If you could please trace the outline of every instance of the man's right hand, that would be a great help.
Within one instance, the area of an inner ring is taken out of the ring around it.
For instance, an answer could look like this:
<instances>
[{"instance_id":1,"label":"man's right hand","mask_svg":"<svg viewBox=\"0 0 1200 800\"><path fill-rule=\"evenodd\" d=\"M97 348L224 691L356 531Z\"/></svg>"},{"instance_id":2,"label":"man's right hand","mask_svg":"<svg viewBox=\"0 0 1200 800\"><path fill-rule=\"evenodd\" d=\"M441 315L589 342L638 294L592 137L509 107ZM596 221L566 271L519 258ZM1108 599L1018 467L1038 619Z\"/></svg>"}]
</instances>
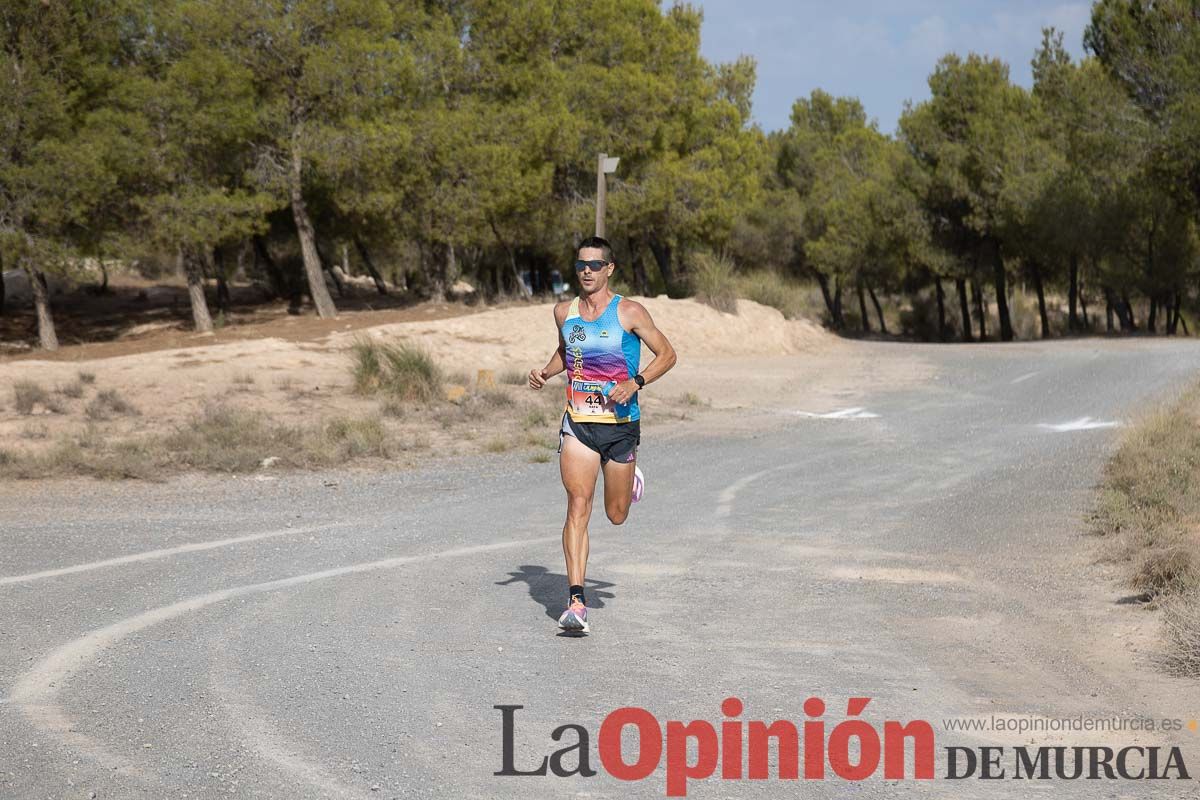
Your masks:
<instances>
[{"instance_id":1,"label":"man's right hand","mask_svg":"<svg viewBox=\"0 0 1200 800\"><path fill-rule=\"evenodd\" d=\"M542 388L546 383L546 378L544 375L543 371L535 368L529 372L529 384L530 388L537 390Z\"/></svg>"}]
</instances>

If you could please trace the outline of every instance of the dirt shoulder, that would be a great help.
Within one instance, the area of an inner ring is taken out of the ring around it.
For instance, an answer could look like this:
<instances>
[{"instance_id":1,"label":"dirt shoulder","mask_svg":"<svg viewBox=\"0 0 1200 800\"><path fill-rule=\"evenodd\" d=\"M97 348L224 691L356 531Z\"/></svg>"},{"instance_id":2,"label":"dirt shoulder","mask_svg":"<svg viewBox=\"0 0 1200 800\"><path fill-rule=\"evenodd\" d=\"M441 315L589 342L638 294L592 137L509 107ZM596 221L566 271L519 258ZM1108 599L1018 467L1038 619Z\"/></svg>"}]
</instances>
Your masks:
<instances>
[{"instance_id":1,"label":"dirt shoulder","mask_svg":"<svg viewBox=\"0 0 1200 800\"><path fill-rule=\"evenodd\" d=\"M365 461L384 456L391 463L415 463L432 455L517 450L530 459L545 460L557 444L554 422L563 403L558 380L537 393L523 386L529 369L543 365L556 345L551 303L519 305L477 312L464 306L431 304L383 312L351 312L329 321L292 317L208 337L184 335L179 347L107 353L120 342L78 348L52 359L20 356L0 363L0 448L12 462L43 455L72 442L81 447L110 447L190 430L214 408L237 410L243 423L254 417L275 425L346 425L348 420L374 419L394 446L384 450L366 448ZM840 340L807 320L786 320L774 309L742 299L737 314L722 313L691 299L639 298L679 352L679 364L667 377L645 389L641 401L648 424L667 428L672 421L685 425L705 414L719 428L729 409L790 407L799 384L808 402L831 402L868 386L903 383L923 374L915 360L902 358L883 369L861 345ZM361 339L415 345L429 354L444 373L453 400L404 408L353 392L350 350ZM16 396L18 386L34 392L22 407ZM643 365L653 356L644 350Z\"/></svg>"},{"instance_id":2,"label":"dirt shoulder","mask_svg":"<svg viewBox=\"0 0 1200 800\"><path fill-rule=\"evenodd\" d=\"M1094 532L1102 537L1101 557L1113 570L1121 582L1133 592L1125 601L1162 610L1163 651L1156 661L1169 672L1188 677L1200 677L1200 386L1194 386L1171 403L1148 414L1123 435L1120 446L1106 467L1092 524Z\"/></svg>"}]
</instances>

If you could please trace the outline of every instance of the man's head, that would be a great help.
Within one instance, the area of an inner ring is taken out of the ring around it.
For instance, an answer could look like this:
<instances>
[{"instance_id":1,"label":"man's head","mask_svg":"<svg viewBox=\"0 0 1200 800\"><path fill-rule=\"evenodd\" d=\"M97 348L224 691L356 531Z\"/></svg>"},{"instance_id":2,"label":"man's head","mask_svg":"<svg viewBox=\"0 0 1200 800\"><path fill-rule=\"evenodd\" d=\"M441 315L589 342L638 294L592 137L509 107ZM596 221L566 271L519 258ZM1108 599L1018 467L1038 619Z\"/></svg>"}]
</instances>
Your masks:
<instances>
[{"instance_id":1,"label":"man's head","mask_svg":"<svg viewBox=\"0 0 1200 800\"><path fill-rule=\"evenodd\" d=\"M585 238L579 245L576 266L577 276L584 293L589 294L602 290L607 286L608 280L615 269L611 245L606 239L596 236Z\"/></svg>"}]
</instances>

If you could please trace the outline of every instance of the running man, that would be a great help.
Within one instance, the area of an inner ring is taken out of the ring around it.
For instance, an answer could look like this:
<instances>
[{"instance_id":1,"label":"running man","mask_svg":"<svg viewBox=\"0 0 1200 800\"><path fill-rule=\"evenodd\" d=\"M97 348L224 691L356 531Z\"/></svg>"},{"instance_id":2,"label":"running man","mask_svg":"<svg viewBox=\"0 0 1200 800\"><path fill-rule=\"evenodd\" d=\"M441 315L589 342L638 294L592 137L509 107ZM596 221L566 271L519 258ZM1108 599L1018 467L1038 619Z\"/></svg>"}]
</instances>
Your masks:
<instances>
[{"instance_id":1,"label":"running man","mask_svg":"<svg viewBox=\"0 0 1200 800\"><path fill-rule=\"evenodd\" d=\"M588 528L599 471L603 471L605 511L612 524L619 525L626 521L631 503L640 499L644 491L643 477L635 462L640 438L638 391L664 374L676 363L675 351L641 304L613 293L608 284L615 269L610 244L601 237L590 237L581 243L575 265L581 292L575 300L559 302L553 307L559 346L544 368L530 370L529 386L540 390L552 376L568 369L567 402L560 430L560 472L568 499L563 537L568 583L568 605L558 621L563 630L583 632L589 631L584 585L589 545ZM639 373L640 349L643 342L656 357Z\"/></svg>"}]
</instances>

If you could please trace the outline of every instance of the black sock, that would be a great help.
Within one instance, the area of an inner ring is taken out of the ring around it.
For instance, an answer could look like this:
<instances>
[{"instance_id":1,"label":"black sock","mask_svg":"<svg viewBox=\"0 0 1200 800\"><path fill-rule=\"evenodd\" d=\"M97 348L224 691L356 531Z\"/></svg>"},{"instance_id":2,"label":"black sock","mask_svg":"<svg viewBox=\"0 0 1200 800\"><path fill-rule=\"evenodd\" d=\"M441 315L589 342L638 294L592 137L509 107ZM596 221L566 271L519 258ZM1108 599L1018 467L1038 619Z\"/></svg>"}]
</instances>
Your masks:
<instances>
[{"instance_id":1,"label":"black sock","mask_svg":"<svg viewBox=\"0 0 1200 800\"><path fill-rule=\"evenodd\" d=\"M584 596L584 587L581 585L570 585L569 590L569 602L578 597L582 603L587 604Z\"/></svg>"}]
</instances>

